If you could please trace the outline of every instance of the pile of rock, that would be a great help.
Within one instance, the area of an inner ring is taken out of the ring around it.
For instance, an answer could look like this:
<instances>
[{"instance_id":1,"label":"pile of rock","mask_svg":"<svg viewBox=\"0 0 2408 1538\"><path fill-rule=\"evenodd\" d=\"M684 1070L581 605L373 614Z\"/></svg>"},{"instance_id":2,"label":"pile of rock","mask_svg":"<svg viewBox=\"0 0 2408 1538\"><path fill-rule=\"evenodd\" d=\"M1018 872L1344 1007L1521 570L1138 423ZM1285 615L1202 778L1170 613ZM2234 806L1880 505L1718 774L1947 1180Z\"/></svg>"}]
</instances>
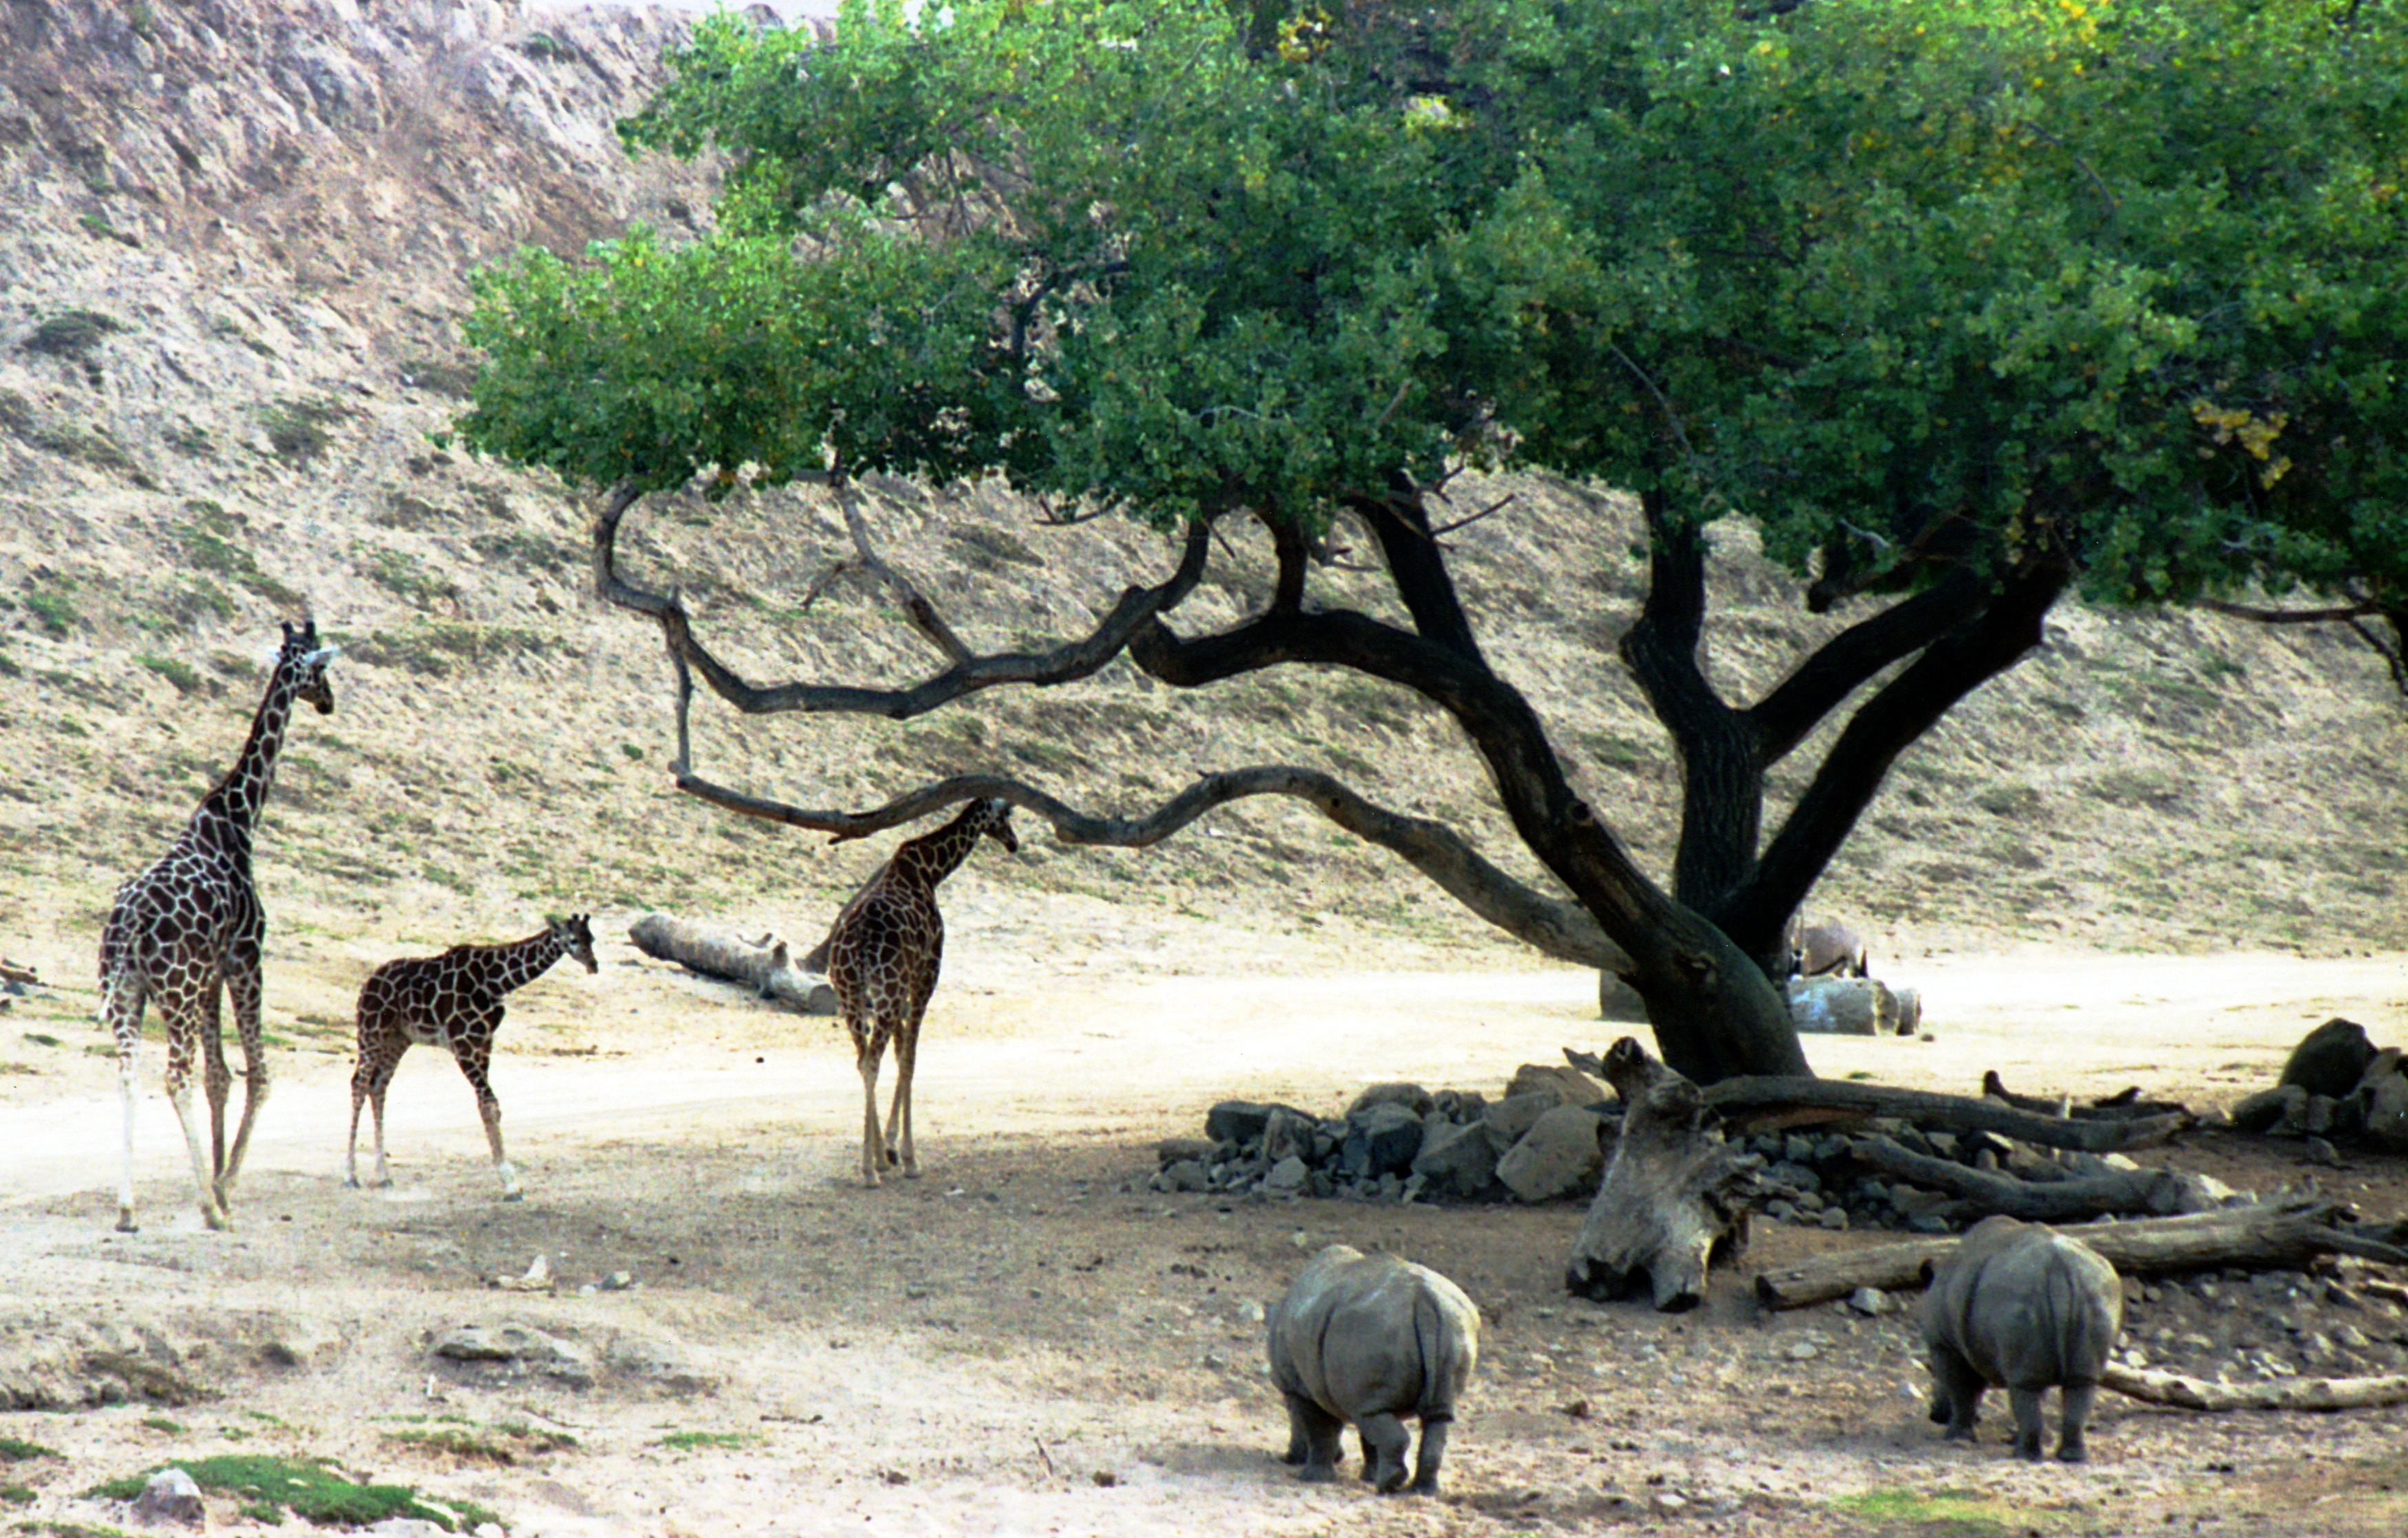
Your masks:
<instances>
[{"instance_id":1,"label":"pile of rock","mask_svg":"<svg viewBox=\"0 0 2408 1538\"><path fill-rule=\"evenodd\" d=\"M2364 1143L2399 1151L2408 1151L2408 1070L2400 1048L2376 1049L2361 1026L2337 1016L2308 1034L2292 1052L2274 1087L2248 1097L2233 1107L2229 1116L2236 1130L2308 1139L2310 1153L2327 1162L2337 1162L2336 1143Z\"/></svg>"},{"instance_id":2,"label":"pile of rock","mask_svg":"<svg viewBox=\"0 0 2408 1538\"><path fill-rule=\"evenodd\" d=\"M1340 1116L1326 1119L1291 1106L1231 1100L1211 1107L1202 1138L1168 1138L1158 1146L1159 1169L1150 1185L1156 1191L1258 1195L1267 1199L1424 1200L1544 1201L1594 1196L1619 1127L1620 1106L1596 1080L1568 1066L1524 1065L1496 1100L1476 1090L1429 1090L1407 1082L1376 1085L1363 1091Z\"/></svg>"}]
</instances>

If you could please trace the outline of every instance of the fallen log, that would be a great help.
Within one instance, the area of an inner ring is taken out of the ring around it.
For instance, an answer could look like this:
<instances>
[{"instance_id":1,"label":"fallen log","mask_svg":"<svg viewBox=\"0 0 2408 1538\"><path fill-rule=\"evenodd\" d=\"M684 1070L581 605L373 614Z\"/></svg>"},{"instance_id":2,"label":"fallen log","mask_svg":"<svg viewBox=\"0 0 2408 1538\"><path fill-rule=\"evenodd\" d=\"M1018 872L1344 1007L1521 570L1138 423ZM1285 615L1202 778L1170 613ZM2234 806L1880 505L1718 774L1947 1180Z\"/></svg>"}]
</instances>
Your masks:
<instances>
[{"instance_id":1,"label":"fallen log","mask_svg":"<svg viewBox=\"0 0 2408 1538\"><path fill-rule=\"evenodd\" d=\"M2097 1251L2126 1275L2144 1275L2212 1268L2295 1269L2319 1255L2342 1253L2408 1265L2408 1251L2385 1239L2356 1231L2344 1220L2348 1208L2337 1202L2309 1200L2286 1203L2261 1203L2181 1216L2079 1225L2066 1230ZM1766 1310L1781 1311L1844 1298L1864 1286L1892 1291L1926 1286L1935 1264L1956 1247L1956 1237L1939 1237L1821 1256L1756 1276L1754 1289Z\"/></svg>"},{"instance_id":2,"label":"fallen log","mask_svg":"<svg viewBox=\"0 0 2408 1538\"><path fill-rule=\"evenodd\" d=\"M1565 1280L1569 1292L1597 1300L1619 1299L1646 1286L1658 1311L1683 1312L1704 1301L1708 1266L1743 1251L1757 1185L1756 1163L1725 1143L1719 1130L1704 1126L1699 1092L1695 1083L1651 1057L1634 1039L1625 1037L1611 1048L1598 1066L1627 1107L1613 1154L1572 1251Z\"/></svg>"},{"instance_id":3,"label":"fallen log","mask_svg":"<svg viewBox=\"0 0 2408 1538\"><path fill-rule=\"evenodd\" d=\"M2117 1120L2069 1119L2040 1115L1990 1100L1866 1084L1791 1076L1748 1076L1724 1080L1704 1090L1705 1104L1742 1126L1804 1110L1835 1114L1840 1117L1894 1116L1924 1127L1940 1126L1990 1131L2033 1143L2093 1153L2104 1153L2159 1145L2193 1124L2187 1113Z\"/></svg>"},{"instance_id":4,"label":"fallen log","mask_svg":"<svg viewBox=\"0 0 2408 1538\"><path fill-rule=\"evenodd\" d=\"M1983 1081L1983 1098L2001 1101L2018 1110L2053 1117L2067 1116L2079 1119L2128 1120L2137 1117L2189 1114L2181 1102L2142 1100L2137 1085L2086 1103L2072 1102L2070 1097L2057 1100L2011 1092L1996 1070L1985 1071Z\"/></svg>"},{"instance_id":5,"label":"fallen log","mask_svg":"<svg viewBox=\"0 0 2408 1538\"><path fill-rule=\"evenodd\" d=\"M39 986L39 981L35 968L0 958L0 981L28 986Z\"/></svg>"},{"instance_id":6,"label":"fallen log","mask_svg":"<svg viewBox=\"0 0 2408 1538\"><path fill-rule=\"evenodd\" d=\"M702 975L747 985L758 996L809 1015L833 1015L838 1012L834 993L828 985L789 965L786 944L765 936L761 941L751 941L725 931L655 913L640 917L629 929L630 941L647 956L675 963Z\"/></svg>"},{"instance_id":7,"label":"fallen log","mask_svg":"<svg viewBox=\"0 0 2408 1538\"><path fill-rule=\"evenodd\" d=\"M2167 1372L2110 1366L2099 1380L2104 1387L2146 1402L2207 1412L2221 1412L2238 1409L2324 1411L2386 1406L2408 1401L2408 1374L2342 1378L2300 1378L2244 1384L2229 1384L2189 1377Z\"/></svg>"},{"instance_id":8,"label":"fallen log","mask_svg":"<svg viewBox=\"0 0 2408 1538\"><path fill-rule=\"evenodd\" d=\"M2171 1215L2214 1211L2231 1194L2228 1188L2204 1177L2166 1170L2107 1170L2054 1181L2026 1181L2009 1173L1981 1171L1945 1158L1913 1152L1888 1137L1877 1135L1854 1139L1849 1147L1856 1157L1882 1172L1961 1199L1984 1215L2000 1214L2029 1222L2068 1223L2112 1215Z\"/></svg>"}]
</instances>

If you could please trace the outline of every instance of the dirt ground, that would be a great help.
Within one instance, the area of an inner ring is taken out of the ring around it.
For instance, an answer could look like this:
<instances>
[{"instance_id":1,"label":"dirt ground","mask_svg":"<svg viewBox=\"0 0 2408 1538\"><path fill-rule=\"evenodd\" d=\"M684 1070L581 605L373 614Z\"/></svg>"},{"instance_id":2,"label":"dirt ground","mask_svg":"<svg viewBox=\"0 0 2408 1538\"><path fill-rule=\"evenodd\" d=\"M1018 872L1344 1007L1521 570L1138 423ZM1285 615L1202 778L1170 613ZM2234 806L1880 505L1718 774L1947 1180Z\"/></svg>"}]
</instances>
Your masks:
<instances>
[{"instance_id":1,"label":"dirt ground","mask_svg":"<svg viewBox=\"0 0 2408 1538\"><path fill-rule=\"evenodd\" d=\"M1579 1210L1253 1202L1147 1191L1156 1138L1195 1132L1216 1098L1277 1098L1332 1114L1369 1080L1496 1089L1517 1064L1610 1041L1586 974L1498 964L1493 949L1426 971L1355 971L1364 949L1305 936L1207 945L1173 919L1063 925L972 895L927 1026L917 1100L924 1179L857 1186L858 1082L836 1026L781 1014L637 956L609 913L600 976L559 970L515 996L494 1077L527 1200L502 1204L466 1090L448 1060L413 1053L391 1098L395 1187L366 1194L340 1185L350 1054L341 1020L375 945L317 933L291 940L271 980L275 1084L226 1235L201 1230L151 1048L137 1135L138 1235L111 1232L119 1113L76 945L24 956L61 985L7 1015L7 1056L32 1069L0 1075L0 1320L21 1355L72 1329L128 1330L212 1398L9 1414L0 1431L63 1454L0 1467L31 1498L0 1517L51 1531L131 1519L83 1490L173 1460L240 1450L329 1458L349 1473L490 1508L517 1534L888 1533L2138 1532L2399 1533L2408 1523L2408 1408L2318 1416L2190 1416L2106 1397L2087 1467L2027 1469L2007 1457L1998 1405L1980 1447L1945 1446L1924 1418L1909 1326L1823 1309L1759 1319L1736 1272L1695 1315L1570 1301L1557 1282ZM1991 1066L2020 1088L2145 1091L2218 1105L2266 1081L2305 1028L2339 1013L2394 1041L2408 1007L2408 959L2057 955L1903 956L1887 972L1923 989L1933 1042L1813 1040L1817 1070L1965 1091ZM1397 1250L1447 1271L1480 1302L1490 1330L1436 1502L1298 1486L1276 1461L1285 1427L1262 1369L1260 1315L1312 1249L1332 1239ZM2261 1190L2309 1177L2292 1151L2210 1139L2174 1154ZM429 1348L467 1325L527 1327L562 1344L552 1361L457 1362ZM2357 1158L2317 1184L2381 1214L2408 1205L2401 1160ZM1764 1226L1753 1262L1870 1239ZM558 1289L506 1291L541 1256ZM222 1497L217 1531L255 1525Z\"/></svg>"}]
</instances>

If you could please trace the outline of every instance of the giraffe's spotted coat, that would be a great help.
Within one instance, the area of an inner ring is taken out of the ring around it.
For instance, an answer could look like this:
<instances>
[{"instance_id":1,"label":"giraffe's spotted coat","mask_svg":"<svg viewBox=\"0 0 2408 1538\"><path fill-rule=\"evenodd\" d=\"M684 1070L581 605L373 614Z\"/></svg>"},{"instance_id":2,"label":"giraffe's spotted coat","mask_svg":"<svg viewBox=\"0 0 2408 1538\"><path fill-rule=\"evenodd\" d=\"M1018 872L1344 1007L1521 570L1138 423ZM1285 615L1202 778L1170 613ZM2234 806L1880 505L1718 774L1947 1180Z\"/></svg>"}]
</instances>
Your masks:
<instances>
[{"instance_id":1,"label":"giraffe's spotted coat","mask_svg":"<svg viewBox=\"0 0 2408 1538\"><path fill-rule=\"evenodd\" d=\"M119 888L103 931L99 959L103 1019L113 1033L119 1059L124 1138L118 1229L133 1232L133 1128L141 1022L146 1006L155 1004L168 1036L165 1088L185 1132L204 1221L212 1229L229 1226L227 1203L269 1081L261 1031L262 958L265 922L251 870L253 833L272 783L275 766L294 700L307 701L323 715L335 708L325 671L336 649L320 647L313 619L283 625L283 640L248 740L229 774L205 798L182 834L157 863ZM246 1061L244 1111L230 1151L225 1144L224 1114L231 1077L223 1051L220 988L231 998ZM205 1161L190 1106L189 1081L196 1049L203 1052L204 1085L210 1110L211 1156Z\"/></svg>"},{"instance_id":2,"label":"giraffe's spotted coat","mask_svg":"<svg viewBox=\"0 0 2408 1538\"><path fill-rule=\"evenodd\" d=\"M865 1128L861 1167L866 1185L879 1186L882 1143L885 1163L899 1163L907 1178L918 1175L912 1135L910 1094L921 1022L939 976L944 930L935 898L936 887L962 863L981 836L991 837L1013 853L1019 845L1009 820L1010 802L997 798L971 802L946 826L902 844L887 864L838 914L827 942L827 976L853 1040L865 1094ZM897 1083L882 1141L877 1113L876 1084L882 1058L891 1039L896 1055Z\"/></svg>"},{"instance_id":3,"label":"giraffe's spotted coat","mask_svg":"<svg viewBox=\"0 0 2408 1538\"><path fill-rule=\"evenodd\" d=\"M457 945L437 956L394 959L377 968L363 986L357 1004L357 1064L351 1084L351 1113L346 1185L357 1187L356 1145L362 1104L373 1107L376 1166L373 1185L390 1186L384 1133L384 1100L398 1063L413 1043L448 1048L473 1089L506 1200L523 1195L515 1171L505 1157L497 1099L487 1081L494 1040L503 1017L505 996L544 973L564 956L573 956L592 973L597 970L587 914L548 919L546 929L521 941L499 945Z\"/></svg>"}]
</instances>

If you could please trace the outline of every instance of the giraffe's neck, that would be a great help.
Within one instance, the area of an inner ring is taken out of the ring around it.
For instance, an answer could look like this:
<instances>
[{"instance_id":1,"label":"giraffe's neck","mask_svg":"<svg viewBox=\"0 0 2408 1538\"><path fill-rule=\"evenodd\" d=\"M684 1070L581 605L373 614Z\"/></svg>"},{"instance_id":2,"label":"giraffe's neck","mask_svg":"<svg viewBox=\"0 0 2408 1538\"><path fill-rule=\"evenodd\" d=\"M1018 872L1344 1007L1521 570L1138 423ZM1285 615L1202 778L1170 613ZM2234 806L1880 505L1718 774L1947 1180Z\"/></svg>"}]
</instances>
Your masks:
<instances>
[{"instance_id":1,"label":"giraffe's neck","mask_svg":"<svg viewBox=\"0 0 2408 1538\"><path fill-rule=\"evenodd\" d=\"M965 861L982 831L973 821L982 809L974 802L965 812L944 827L901 844L890 864L890 870L901 879L933 889Z\"/></svg>"},{"instance_id":2,"label":"giraffe's neck","mask_svg":"<svg viewBox=\"0 0 2408 1538\"><path fill-rule=\"evenodd\" d=\"M516 942L496 946L476 954L479 981L498 993L509 993L544 973L566 953L559 937L549 930Z\"/></svg>"},{"instance_id":3,"label":"giraffe's neck","mask_svg":"<svg viewBox=\"0 0 2408 1538\"><path fill-rule=\"evenodd\" d=\"M208 841L245 854L273 783L274 771L295 694L295 681L280 669L274 675L239 756L224 779L205 798L193 821L194 831Z\"/></svg>"}]
</instances>

